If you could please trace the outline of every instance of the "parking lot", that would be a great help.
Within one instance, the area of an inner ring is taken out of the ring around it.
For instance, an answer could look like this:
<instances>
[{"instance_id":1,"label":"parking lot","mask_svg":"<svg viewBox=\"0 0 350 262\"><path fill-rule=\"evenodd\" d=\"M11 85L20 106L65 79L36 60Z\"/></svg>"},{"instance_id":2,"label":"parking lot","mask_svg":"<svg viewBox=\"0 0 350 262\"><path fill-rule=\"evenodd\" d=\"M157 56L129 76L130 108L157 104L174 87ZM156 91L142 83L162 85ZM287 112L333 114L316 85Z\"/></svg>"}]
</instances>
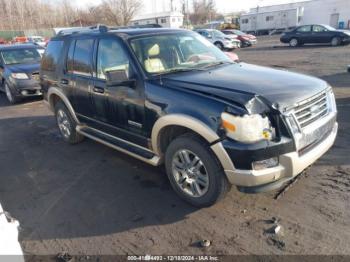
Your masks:
<instances>
[{"instance_id":1,"label":"parking lot","mask_svg":"<svg viewBox=\"0 0 350 262\"><path fill-rule=\"evenodd\" d=\"M350 74L345 71L350 61L350 46L333 47L325 46L312 46L293 48L280 45L277 37L261 37L257 46L236 51L242 61L316 76L326 80L334 87L338 105L340 130L336 143L332 150L307 171L306 175L278 200L274 200L275 192L253 195L241 194L234 187L226 198L215 206L205 209L196 209L178 199L168 183L164 170L151 166L90 140L75 146L68 145L61 139L52 114L40 100L27 100L13 107L8 104L4 94L0 94L0 200L5 210L9 211L21 224L20 241L25 254L44 254L55 255L61 252L67 252L73 255L132 254L312 254L350 254ZM265 233L271 227L270 220L277 217L283 231L279 238ZM197 242L202 239L212 240L212 245L205 249L198 247Z\"/></svg>"}]
</instances>

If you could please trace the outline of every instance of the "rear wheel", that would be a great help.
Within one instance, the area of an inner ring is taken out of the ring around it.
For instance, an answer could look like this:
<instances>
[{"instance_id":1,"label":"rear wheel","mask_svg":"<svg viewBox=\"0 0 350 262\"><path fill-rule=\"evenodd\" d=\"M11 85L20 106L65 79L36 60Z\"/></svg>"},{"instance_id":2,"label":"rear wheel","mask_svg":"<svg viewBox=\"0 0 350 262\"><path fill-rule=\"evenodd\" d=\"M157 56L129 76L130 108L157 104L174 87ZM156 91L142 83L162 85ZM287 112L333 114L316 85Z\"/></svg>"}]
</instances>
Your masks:
<instances>
[{"instance_id":1,"label":"rear wheel","mask_svg":"<svg viewBox=\"0 0 350 262\"><path fill-rule=\"evenodd\" d=\"M300 43L298 39L297 38L293 38L289 41L289 45L292 47L296 47L300 45Z\"/></svg>"},{"instance_id":2,"label":"rear wheel","mask_svg":"<svg viewBox=\"0 0 350 262\"><path fill-rule=\"evenodd\" d=\"M166 169L168 177L173 188L180 198L193 205L199 207L206 207L213 204L225 196L226 192L230 189L230 186L220 164L219 163L209 147L201 139L194 135L190 134L186 134L175 139L169 146L166 151L165 160Z\"/></svg>"},{"instance_id":3,"label":"rear wheel","mask_svg":"<svg viewBox=\"0 0 350 262\"><path fill-rule=\"evenodd\" d=\"M342 40L338 37L333 37L331 41L331 44L332 46L336 46L340 45L341 41Z\"/></svg>"},{"instance_id":4,"label":"rear wheel","mask_svg":"<svg viewBox=\"0 0 350 262\"><path fill-rule=\"evenodd\" d=\"M59 101L55 106L55 111L56 121L63 139L67 142L71 144L76 144L82 141L84 138L82 135L76 132L76 123L70 113L66 106L65 106L63 102Z\"/></svg>"},{"instance_id":5,"label":"rear wheel","mask_svg":"<svg viewBox=\"0 0 350 262\"><path fill-rule=\"evenodd\" d=\"M15 103L19 102L19 98L14 95L13 92L8 84L5 81L4 86L5 92L8 102L12 104L17 104Z\"/></svg>"}]
</instances>

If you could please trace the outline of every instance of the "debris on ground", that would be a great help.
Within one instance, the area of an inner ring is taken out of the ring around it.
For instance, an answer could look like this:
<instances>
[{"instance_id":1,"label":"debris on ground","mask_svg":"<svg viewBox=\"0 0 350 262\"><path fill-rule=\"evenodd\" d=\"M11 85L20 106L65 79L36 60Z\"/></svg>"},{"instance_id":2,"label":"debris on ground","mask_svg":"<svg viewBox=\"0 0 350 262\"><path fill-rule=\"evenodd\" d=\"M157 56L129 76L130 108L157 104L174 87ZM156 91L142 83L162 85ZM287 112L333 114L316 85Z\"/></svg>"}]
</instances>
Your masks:
<instances>
[{"instance_id":1,"label":"debris on ground","mask_svg":"<svg viewBox=\"0 0 350 262\"><path fill-rule=\"evenodd\" d=\"M211 245L211 241L209 240L201 240L199 243L201 247L209 247Z\"/></svg>"},{"instance_id":2,"label":"debris on ground","mask_svg":"<svg viewBox=\"0 0 350 262\"><path fill-rule=\"evenodd\" d=\"M282 226L277 224L275 225L267 230L266 229L266 233L273 234L278 235L276 234L280 234L282 230Z\"/></svg>"},{"instance_id":3,"label":"debris on ground","mask_svg":"<svg viewBox=\"0 0 350 262\"><path fill-rule=\"evenodd\" d=\"M286 243L282 240L279 238L275 236L271 236L267 239L267 243L270 245L274 246L283 251L284 251L286 247Z\"/></svg>"},{"instance_id":4,"label":"debris on ground","mask_svg":"<svg viewBox=\"0 0 350 262\"><path fill-rule=\"evenodd\" d=\"M243 210L241 210L242 215L243 214L247 213L247 210L245 209Z\"/></svg>"},{"instance_id":5,"label":"debris on ground","mask_svg":"<svg viewBox=\"0 0 350 262\"><path fill-rule=\"evenodd\" d=\"M62 262L69 262L73 261L73 257L69 254L66 252L62 252L64 253L59 253L56 258L57 258L57 261Z\"/></svg>"}]
</instances>

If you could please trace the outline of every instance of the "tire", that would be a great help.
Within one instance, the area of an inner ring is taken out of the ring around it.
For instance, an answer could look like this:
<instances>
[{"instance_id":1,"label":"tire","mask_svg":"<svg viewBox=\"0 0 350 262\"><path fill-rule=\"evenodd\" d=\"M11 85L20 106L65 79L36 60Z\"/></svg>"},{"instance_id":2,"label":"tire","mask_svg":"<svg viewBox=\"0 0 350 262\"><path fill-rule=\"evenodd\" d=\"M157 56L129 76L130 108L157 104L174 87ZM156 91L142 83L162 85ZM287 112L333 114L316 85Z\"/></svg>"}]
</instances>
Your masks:
<instances>
[{"instance_id":1,"label":"tire","mask_svg":"<svg viewBox=\"0 0 350 262\"><path fill-rule=\"evenodd\" d=\"M219 42L216 42L214 45L221 50L225 49L224 48L223 44Z\"/></svg>"},{"instance_id":2,"label":"tire","mask_svg":"<svg viewBox=\"0 0 350 262\"><path fill-rule=\"evenodd\" d=\"M221 166L216 157L207 144L194 134L185 134L172 141L166 150L165 159L166 172L172 187L180 198L194 206L199 207L207 207L212 205L224 197L231 187ZM190 162L195 163L194 165L189 164ZM188 161L185 160L187 157ZM197 158L195 162L195 157Z\"/></svg>"},{"instance_id":3,"label":"tire","mask_svg":"<svg viewBox=\"0 0 350 262\"><path fill-rule=\"evenodd\" d=\"M341 43L341 38L339 37L333 37L331 41L331 45L334 46L339 46Z\"/></svg>"},{"instance_id":4,"label":"tire","mask_svg":"<svg viewBox=\"0 0 350 262\"><path fill-rule=\"evenodd\" d=\"M300 43L298 39L296 38L292 38L291 40L290 38L289 45L292 47L296 47L300 45Z\"/></svg>"},{"instance_id":5,"label":"tire","mask_svg":"<svg viewBox=\"0 0 350 262\"><path fill-rule=\"evenodd\" d=\"M15 104L19 102L21 100L16 96L14 95L12 90L9 85L5 82L4 85L4 89L6 96L7 99L10 104Z\"/></svg>"},{"instance_id":6,"label":"tire","mask_svg":"<svg viewBox=\"0 0 350 262\"><path fill-rule=\"evenodd\" d=\"M77 125L66 106L65 106L63 102L59 101L55 106L55 112L56 122L58 126L60 132L63 138L67 143L74 144L80 143L84 138L82 135L76 132L76 125Z\"/></svg>"}]
</instances>

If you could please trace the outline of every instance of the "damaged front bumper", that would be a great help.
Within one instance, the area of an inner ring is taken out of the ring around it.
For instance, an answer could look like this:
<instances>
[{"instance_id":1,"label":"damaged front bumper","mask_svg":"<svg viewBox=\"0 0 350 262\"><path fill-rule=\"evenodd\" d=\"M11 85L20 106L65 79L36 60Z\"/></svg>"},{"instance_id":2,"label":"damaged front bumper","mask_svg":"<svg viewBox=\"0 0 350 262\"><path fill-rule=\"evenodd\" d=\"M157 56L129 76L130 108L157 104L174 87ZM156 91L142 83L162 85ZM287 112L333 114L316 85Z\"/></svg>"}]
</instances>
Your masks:
<instances>
[{"instance_id":1,"label":"damaged front bumper","mask_svg":"<svg viewBox=\"0 0 350 262\"><path fill-rule=\"evenodd\" d=\"M284 185L287 182L300 174L328 151L334 143L338 132L338 124L336 121L336 112L333 112L317 123L319 129L324 126L331 126L328 131L321 136L310 146L306 149L298 149L293 151L289 151L288 142L284 141L284 143L273 148L274 147L261 149L261 154L265 151L266 155L265 159L276 157L278 158L278 163L276 166L259 170L249 169L239 169L233 164L237 162L244 165L243 159L247 158L253 151L245 155L243 154L239 154L234 157L227 148L224 141L212 146L212 148L223 165L226 176L230 183L237 186L240 191L247 193L258 193L277 189ZM259 159L261 159L261 155L258 155ZM224 148L225 152L220 151Z\"/></svg>"}]
</instances>

